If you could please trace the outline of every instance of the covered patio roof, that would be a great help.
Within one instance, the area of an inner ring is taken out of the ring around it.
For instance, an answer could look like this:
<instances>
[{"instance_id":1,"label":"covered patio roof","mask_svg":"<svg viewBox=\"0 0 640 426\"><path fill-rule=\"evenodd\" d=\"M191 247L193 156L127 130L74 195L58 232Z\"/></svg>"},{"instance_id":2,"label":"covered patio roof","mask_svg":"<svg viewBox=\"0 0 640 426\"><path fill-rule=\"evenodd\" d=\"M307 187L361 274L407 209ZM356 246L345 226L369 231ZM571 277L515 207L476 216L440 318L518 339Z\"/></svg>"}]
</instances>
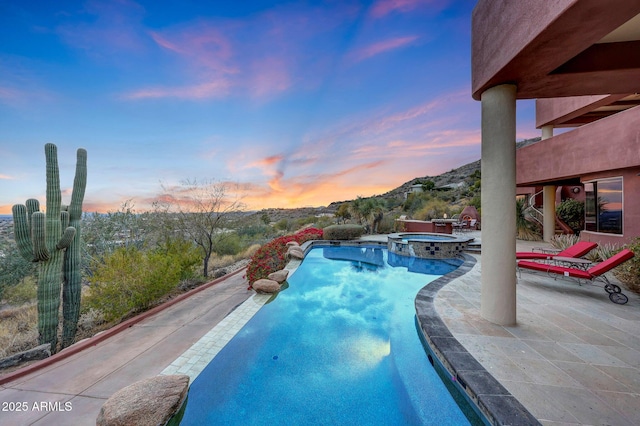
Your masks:
<instances>
[{"instance_id":1,"label":"covered patio roof","mask_svg":"<svg viewBox=\"0 0 640 426\"><path fill-rule=\"evenodd\" d=\"M516 2L506 0L490 1L480 0L474 10L472 20L472 91L474 99L479 100L482 93L489 88L502 84L514 84L516 88L516 99L524 99L589 95L635 94L640 86L640 1L618 0L580 0Z\"/></svg>"}]
</instances>

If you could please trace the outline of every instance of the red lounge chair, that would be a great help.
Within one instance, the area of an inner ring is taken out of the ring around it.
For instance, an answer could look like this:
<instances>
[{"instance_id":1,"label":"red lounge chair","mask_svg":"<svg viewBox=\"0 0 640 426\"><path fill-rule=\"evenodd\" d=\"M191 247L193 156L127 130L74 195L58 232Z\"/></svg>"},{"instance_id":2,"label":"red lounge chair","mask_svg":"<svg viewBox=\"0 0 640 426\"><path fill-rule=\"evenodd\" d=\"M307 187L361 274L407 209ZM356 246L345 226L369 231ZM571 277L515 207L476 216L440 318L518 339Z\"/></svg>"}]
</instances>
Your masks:
<instances>
[{"instance_id":1,"label":"red lounge chair","mask_svg":"<svg viewBox=\"0 0 640 426\"><path fill-rule=\"evenodd\" d=\"M524 260L517 261L518 269L522 268L545 272L553 274L576 278L579 280L585 280L593 282L597 280L605 282L604 289L608 294L611 301L618 304L624 304L628 302L628 297L622 293L619 286L610 283L604 274L617 266L634 257L634 253L628 249L624 249L610 258L586 270L578 269Z\"/></svg>"},{"instance_id":2,"label":"red lounge chair","mask_svg":"<svg viewBox=\"0 0 640 426\"><path fill-rule=\"evenodd\" d=\"M580 258L588 253L598 245L596 243L584 241L581 241L555 254L539 252L516 252L516 259L536 259L551 260L556 257L561 257Z\"/></svg>"}]
</instances>

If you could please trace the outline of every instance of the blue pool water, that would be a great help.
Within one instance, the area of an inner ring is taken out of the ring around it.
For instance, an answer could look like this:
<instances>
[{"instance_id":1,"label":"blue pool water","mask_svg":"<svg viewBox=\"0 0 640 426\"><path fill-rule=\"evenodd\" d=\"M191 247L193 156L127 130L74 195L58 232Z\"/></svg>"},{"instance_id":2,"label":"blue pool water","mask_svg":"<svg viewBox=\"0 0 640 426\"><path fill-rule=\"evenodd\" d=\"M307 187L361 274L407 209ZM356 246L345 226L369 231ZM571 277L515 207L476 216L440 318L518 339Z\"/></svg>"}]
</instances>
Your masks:
<instances>
[{"instance_id":1,"label":"blue pool water","mask_svg":"<svg viewBox=\"0 0 640 426\"><path fill-rule=\"evenodd\" d=\"M419 289L439 276L457 268L461 262L420 259L413 261L425 264L416 269L433 275L408 271L407 261L379 247L331 247L311 249L299 268L288 279L289 287L261 309L220 352L191 385L181 425L281 425L402 425L436 424L441 425L459 425L470 424L427 358L415 328L414 298Z\"/></svg>"}]
</instances>

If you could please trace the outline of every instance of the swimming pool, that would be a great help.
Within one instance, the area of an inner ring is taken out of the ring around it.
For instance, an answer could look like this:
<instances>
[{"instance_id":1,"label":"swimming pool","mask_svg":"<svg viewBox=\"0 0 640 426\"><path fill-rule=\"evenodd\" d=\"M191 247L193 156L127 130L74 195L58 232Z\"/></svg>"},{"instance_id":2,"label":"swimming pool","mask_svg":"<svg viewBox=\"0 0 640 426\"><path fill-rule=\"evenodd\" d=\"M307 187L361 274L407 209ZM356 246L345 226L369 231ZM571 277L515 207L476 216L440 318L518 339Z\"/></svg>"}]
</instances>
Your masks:
<instances>
[{"instance_id":1,"label":"swimming pool","mask_svg":"<svg viewBox=\"0 0 640 426\"><path fill-rule=\"evenodd\" d=\"M411 272L406 265L393 266L395 256L380 246L359 247L320 247L311 249L299 267L288 279L289 287L261 309L219 353L192 383L181 424L260 424L367 424L421 424L456 425L480 422L471 410L465 414L457 404L428 360L415 328L414 298L418 290L437 277L454 269L462 262L415 259L426 264L419 269L438 272L434 275Z\"/></svg>"}]
</instances>

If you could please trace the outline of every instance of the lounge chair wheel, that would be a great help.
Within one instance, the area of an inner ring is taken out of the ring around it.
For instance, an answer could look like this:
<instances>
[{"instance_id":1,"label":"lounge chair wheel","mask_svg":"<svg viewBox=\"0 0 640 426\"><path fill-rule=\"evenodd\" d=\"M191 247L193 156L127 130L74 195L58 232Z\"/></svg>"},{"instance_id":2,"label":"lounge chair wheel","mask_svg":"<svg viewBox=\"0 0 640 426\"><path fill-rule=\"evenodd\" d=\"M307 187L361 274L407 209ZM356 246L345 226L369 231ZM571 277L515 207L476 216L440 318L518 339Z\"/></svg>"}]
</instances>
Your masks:
<instances>
[{"instance_id":1,"label":"lounge chair wheel","mask_svg":"<svg viewBox=\"0 0 640 426\"><path fill-rule=\"evenodd\" d=\"M618 286L614 284L607 284L604 286L604 290L608 293L621 293L621 288Z\"/></svg>"},{"instance_id":2,"label":"lounge chair wheel","mask_svg":"<svg viewBox=\"0 0 640 426\"><path fill-rule=\"evenodd\" d=\"M621 293L615 292L609 294L609 297L612 302L617 304L621 304L622 305L627 303L629 298L625 295Z\"/></svg>"}]
</instances>

